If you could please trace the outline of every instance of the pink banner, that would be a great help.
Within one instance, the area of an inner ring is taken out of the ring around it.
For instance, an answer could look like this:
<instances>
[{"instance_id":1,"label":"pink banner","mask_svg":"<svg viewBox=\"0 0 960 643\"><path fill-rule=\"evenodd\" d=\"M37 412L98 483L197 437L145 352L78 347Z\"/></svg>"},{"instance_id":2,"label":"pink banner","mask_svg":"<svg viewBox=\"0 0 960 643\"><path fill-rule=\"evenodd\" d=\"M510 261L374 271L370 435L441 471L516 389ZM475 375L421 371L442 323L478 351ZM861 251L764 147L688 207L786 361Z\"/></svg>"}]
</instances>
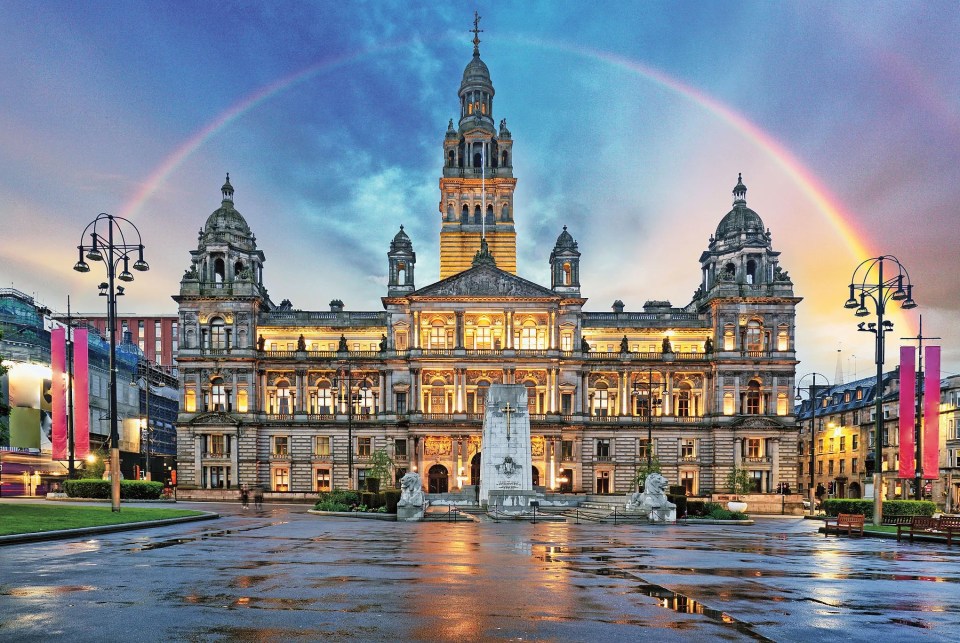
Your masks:
<instances>
[{"instance_id":1,"label":"pink banner","mask_svg":"<svg viewBox=\"0 0 960 643\"><path fill-rule=\"evenodd\" d=\"M924 417L922 446L923 450L923 479L935 480L939 478L939 416L940 394L940 346L925 346L924 351L925 372L924 393Z\"/></svg>"},{"instance_id":2,"label":"pink banner","mask_svg":"<svg viewBox=\"0 0 960 643\"><path fill-rule=\"evenodd\" d=\"M52 460L66 460L68 456L67 450L68 444L66 390L66 328L53 328L51 332L51 370L52 380L51 389L52 399L51 403L52 421Z\"/></svg>"},{"instance_id":3,"label":"pink banner","mask_svg":"<svg viewBox=\"0 0 960 643\"><path fill-rule=\"evenodd\" d=\"M84 328L73 331L73 360L74 382L74 425L75 459L83 459L89 454L89 368L88 345L88 331Z\"/></svg>"},{"instance_id":4,"label":"pink banner","mask_svg":"<svg viewBox=\"0 0 960 643\"><path fill-rule=\"evenodd\" d=\"M902 478L915 479L916 473L915 463L916 457L915 435L916 415L916 349L912 346L900 346L899 415L899 471L898 476Z\"/></svg>"}]
</instances>

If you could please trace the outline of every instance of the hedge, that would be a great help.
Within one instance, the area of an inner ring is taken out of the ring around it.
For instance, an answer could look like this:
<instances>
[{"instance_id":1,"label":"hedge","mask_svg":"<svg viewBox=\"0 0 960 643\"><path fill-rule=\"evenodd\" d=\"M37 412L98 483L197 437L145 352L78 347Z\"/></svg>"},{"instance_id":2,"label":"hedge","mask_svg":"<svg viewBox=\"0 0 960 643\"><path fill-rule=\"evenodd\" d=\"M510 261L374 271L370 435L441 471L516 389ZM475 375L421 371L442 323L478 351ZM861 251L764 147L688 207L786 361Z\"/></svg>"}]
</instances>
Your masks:
<instances>
[{"instance_id":1,"label":"hedge","mask_svg":"<svg viewBox=\"0 0 960 643\"><path fill-rule=\"evenodd\" d=\"M883 505L883 516L932 516L936 510L935 502L928 501L903 500L884 500ZM823 502L823 507L828 516L835 516L840 513L861 514L868 518L873 518L874 499L828 499Z\"/></svg>"},{"instance_id":2,"label":"hedge","mask_svg":"<svg viewBox=\"0 0 960 643\"><path fill-rule=\"evenodd\" d=\"M64 480L64 491L69 497L107 499L111 498L112 489L111 481L99 479L81 479L77 480ZM120 485L120 494L122 499L135 500L151 500L160 498L164 487L163 482L155 481L121 480Z\"/></svg>"}]
</instances>

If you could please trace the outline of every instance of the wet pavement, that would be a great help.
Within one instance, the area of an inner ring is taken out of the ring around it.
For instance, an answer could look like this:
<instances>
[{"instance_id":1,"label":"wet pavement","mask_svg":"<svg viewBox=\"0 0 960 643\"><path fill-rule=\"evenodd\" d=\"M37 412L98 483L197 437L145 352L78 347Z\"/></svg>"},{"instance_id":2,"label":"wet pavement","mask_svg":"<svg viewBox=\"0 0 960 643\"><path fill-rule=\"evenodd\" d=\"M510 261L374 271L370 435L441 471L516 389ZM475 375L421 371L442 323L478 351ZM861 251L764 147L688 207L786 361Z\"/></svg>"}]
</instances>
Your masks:
<instances>
[{"instance_id":1,"label":"wet pavement","mask_svg":"<svg viewBox=\"0 0 960 643\"><path fill-rule=\"evenodd\" d=\"M269 505L262 511L241 511L237 505L178 503L178 507L221 512L220 520L73 540L7 546L0 549L0 640L32 641L63 637L72 641L396 640L651 641L669 640L878 641L960 641L960 550L936 543L898 544L895 540L823 538L815 521L760 517L754 526L667 526L543 523L398 523L317 517L306 513L307 506Z\"/></svg>"}]
</instances>

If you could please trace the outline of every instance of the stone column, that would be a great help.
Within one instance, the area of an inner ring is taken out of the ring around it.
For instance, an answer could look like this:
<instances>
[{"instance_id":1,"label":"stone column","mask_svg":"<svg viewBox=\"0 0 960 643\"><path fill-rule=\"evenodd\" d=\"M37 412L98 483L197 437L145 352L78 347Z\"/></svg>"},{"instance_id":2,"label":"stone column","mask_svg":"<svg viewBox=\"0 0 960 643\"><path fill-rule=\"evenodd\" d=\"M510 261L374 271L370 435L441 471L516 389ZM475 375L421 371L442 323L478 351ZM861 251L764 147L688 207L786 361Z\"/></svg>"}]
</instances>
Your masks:
<instances>
[{"instance_id":1,"label":"stone column","mask_svg":"<svg viewBox=\"0 0 960 643\"><path fill-rule=\"evenodd\" d=\"M240 483L239 472L239 453L240 449L239 438L239 429L233 441L234 443L231 453L231 480L234 487L238 487Z\"/></svg>"},{"instance_id":2,"label":"stone column","mask_svg":"<svg viewBox=\"0 0 960 643\"><path fill-rule=\"evenodd\" d=\"M464 311L455 311L455 349L464 349Z\"/></svg>"},{"instance_id":3,"label":"stone column","mask_svg":"<svg viewBox=\"0 0 960 643\"><path fill-rule=\"evenodd\" d=\"M557 316L555 311L550 311L549 316L549 339L548 348L554 351L557 347L557 338L558 334L557 331L556 318Z\"/></svg>"},{"instance_id":4,"label":"stone column","mask_svg":"<svg viewBox=\"0 0 960 643\"><path fill-rule=\"evenodd\" d=\"M673 377L670 373L664 372L663 377L663 382L667 385L663 397L663 403L660 407L664 411L660 411L665 415L673 415Z\"/></svg>"},{"instance_id":5,"label":"stone column","mask_svg":"<svg viewBox=\"0 0 960 643\"><path fill-rule=\"evenodd\" d=\"M733 466L739 468L742 466L743 454L742 452L743 446L742 438L734 437L734 441L733 445L734 449L734 461Z\"/></svg>"},{"instance_id":6,"label":"stone column","mask_svg":"<svg viewBox=\"0 0 960 643\"><path fill-rule=\"evenodd\" d=\"M420 342L420 315L419 311L413 311L412 314L413 321L411 327L411 342L410 344L411 348L419 349L421 345Z\"/></svg>"},{"instance_id":7,"label":"stone column","mask_svg":"<svg viewBox=\"0 0 960 643\"><path fill-rule=\"evenodd\" d=\"M771 484L775 490L777 484L781 483L780 476L780 468L779 439L770 439L770 454L772 466L771 471Z\"/></svg>"},{"instance_id":8,"label":"stone column","mask_svg":"<svg viewBox=\"0 0 960 643\"><path fill-rule=\"evenodd\" d=\"M507 310L505 313L505 326L504 331L505 335L504 340L504 348L510 349L514 349L514 335L513 330L514 314L514 310Z\"/></svg>"},{"instance_id":9,"label":"stone column","mask_svg":"<svg viewBox=\"0 0 960 643\"><path fill-rule=\"evenodd\" d=\"M420 368L416 368L411 370L411 386L410 391L412 399L408 402L411 408L411 412L420 412L421 408L420 381Z\"/></svg>"},{"instance_id":10,"label":"stone column","mask_svg":"<svg viewBox=\"0 0 960 643\"><path fill-rule=\"evenodd\" d=\"M194 436L195 443L194 448L195 452L194 459L194 471L195 483L197 486L202 488L202 460L204 435L200 434Z\"/></svg>"}]
</instances>

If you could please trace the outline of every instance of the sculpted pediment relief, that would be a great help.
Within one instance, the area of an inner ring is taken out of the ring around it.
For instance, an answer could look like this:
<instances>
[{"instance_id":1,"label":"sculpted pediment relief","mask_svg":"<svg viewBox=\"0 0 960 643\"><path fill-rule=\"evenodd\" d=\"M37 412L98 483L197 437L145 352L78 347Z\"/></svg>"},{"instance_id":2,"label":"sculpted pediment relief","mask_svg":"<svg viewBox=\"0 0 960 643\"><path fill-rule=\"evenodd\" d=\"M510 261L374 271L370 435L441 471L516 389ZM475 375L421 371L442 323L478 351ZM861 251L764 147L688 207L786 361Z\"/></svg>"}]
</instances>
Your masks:
<instances>
[{"instance_id":1,"label":"sculpted pediment relief","mask_svg":"<svg viewBox=\"0 0 960 643\"><path fill-rule=\"evenodd\" d=\"M240 425L240 421L228 414L220 412L213 412L209 413L204 413L197 416L190 420L189 424L193 426L203 425L210 426L227 426L236 427Z\"/></svg>"},{"instance_id":2,"label":"sculpted pediment relief","mask_svg":"<svg viewBox=\"0 0 960 643\"><path fill-rule=\"evenodd\" d=\"M492 266L480 265L425 287L414 292L410 297L495 297L542 298L561 299L552 290Z\"/></svg>"}]
</instances>

